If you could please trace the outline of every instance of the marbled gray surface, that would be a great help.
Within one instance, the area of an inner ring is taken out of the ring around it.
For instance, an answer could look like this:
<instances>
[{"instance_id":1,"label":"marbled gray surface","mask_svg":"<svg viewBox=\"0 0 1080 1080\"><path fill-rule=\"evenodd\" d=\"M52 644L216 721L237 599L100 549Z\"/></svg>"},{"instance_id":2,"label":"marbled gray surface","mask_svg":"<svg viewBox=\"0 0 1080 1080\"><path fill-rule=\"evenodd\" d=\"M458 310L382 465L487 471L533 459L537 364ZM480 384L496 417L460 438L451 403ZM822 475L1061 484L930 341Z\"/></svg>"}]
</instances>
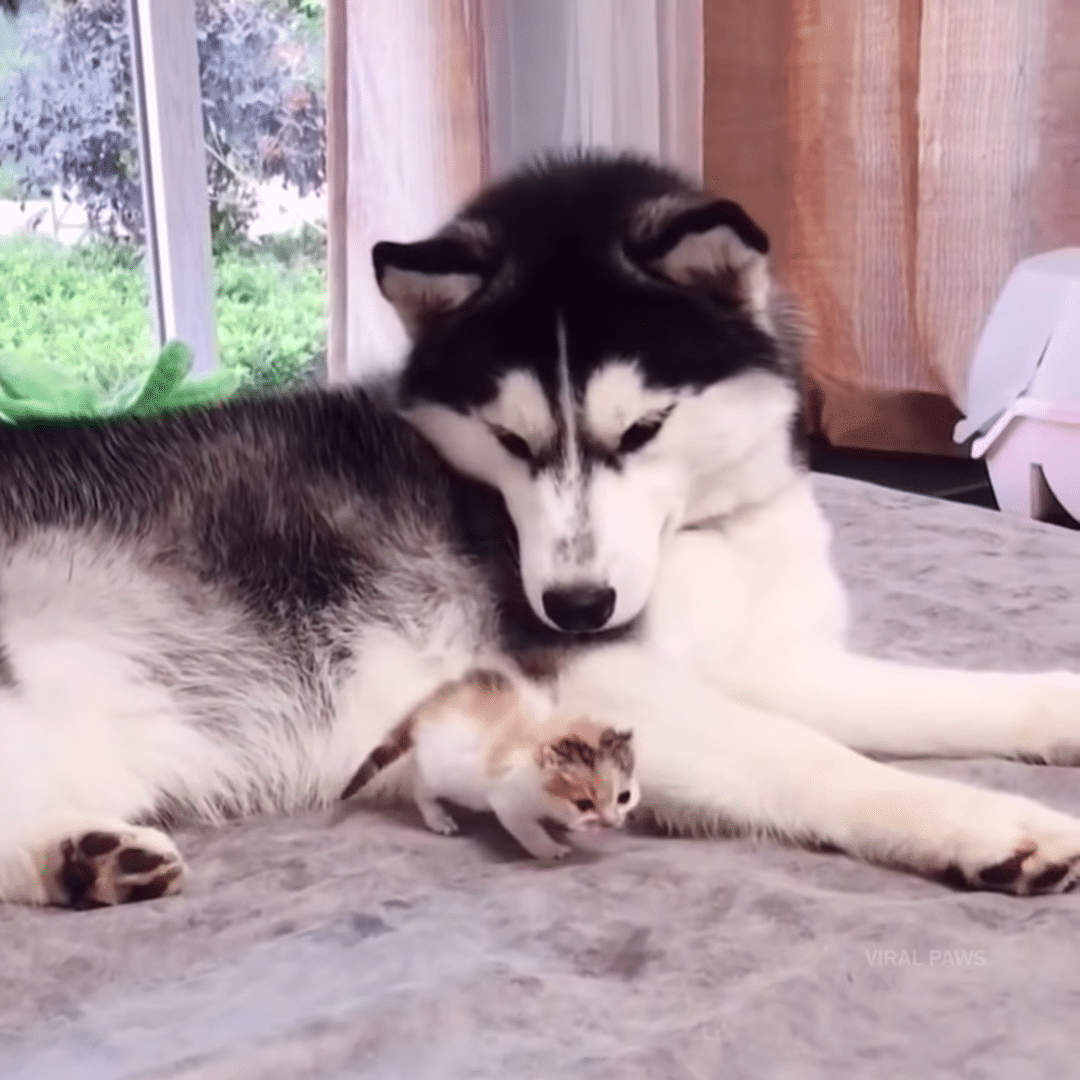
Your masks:
<instances>
[{"instance_id":1,"label":"marbled gray surface","mask_svg":"<svg viewBox=\"0 0 1080 1080\"><path fill-rule=\"evenodd\" d=\"M7 1080L399 1078L549 1080L759 1078L1018 1078L1077 1075L1076 1017L1080 1006L1080 895L1030 900L953 893L912 878L830 856L735 841L694 841L628 836L607 837L604 857L549 869L518 860L486 825L470 838L449 840L423 832L408 816L389 818L366 813L247 823L181 835L194 877L185 896L131 907L76 914L8 908L0 910L0 1076ZM819 491L838 528L838 562L854 593L856 643L876 654L973 666L1080 668L1080 535L831 478L818 478ZM1080 775L1070 770L975 761L927 766L933 771L1021 791L1080 813Z\"/></svg>"}]
</instances>

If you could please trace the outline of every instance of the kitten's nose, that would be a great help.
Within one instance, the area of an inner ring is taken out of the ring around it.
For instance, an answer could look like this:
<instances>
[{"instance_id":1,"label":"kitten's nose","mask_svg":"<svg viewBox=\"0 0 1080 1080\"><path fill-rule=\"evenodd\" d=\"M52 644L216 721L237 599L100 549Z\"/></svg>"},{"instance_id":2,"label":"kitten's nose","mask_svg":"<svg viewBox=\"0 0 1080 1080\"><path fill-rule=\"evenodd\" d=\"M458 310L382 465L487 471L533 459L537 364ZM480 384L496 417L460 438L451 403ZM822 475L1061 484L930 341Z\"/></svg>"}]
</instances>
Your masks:
<instances>
[{"instance_id":1,"label":"kitten's nose","mask_svg":"<svg viewBox=\"0 0 1080 1080\"><path fill-rule=\"evenodd\" d=\"M604 627L614 610L616 599L615 590L607 586L580 585L548 589L543 592L542 599L544 610L549 619L563 632L596 632Z\"/></svg>"}]
</instances>

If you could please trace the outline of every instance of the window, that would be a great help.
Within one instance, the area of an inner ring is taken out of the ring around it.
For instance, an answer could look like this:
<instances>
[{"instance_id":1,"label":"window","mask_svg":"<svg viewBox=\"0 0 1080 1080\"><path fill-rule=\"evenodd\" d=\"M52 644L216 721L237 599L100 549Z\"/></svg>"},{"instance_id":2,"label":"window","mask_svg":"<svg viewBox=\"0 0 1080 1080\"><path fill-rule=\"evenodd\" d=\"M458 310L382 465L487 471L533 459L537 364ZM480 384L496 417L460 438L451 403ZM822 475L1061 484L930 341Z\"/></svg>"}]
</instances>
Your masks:
<instances>
[{"instance_id":1,"label":"window","mask_svg":"<svg viewBox=\"0 0 1080 1080\"><path fill-rule=\"evenodd\" d=\"M108 400L126 381L148 372L161 341L177 336L192 348L198 372L219 364L250 386L280 386L319 375L325 360L325 135L322 63L322 0L22 0L17 18L0 17L0 272L8 285L0 299L0 380L8 370L63 368Z\"/></svg>"},{"instance_id":2,"label":"window","mask_svg":"<svg viewBox=\"0 0 1080 1080\"><path fill-rule=\"evenodd\" d=\"M23 0L18 18L0 16L0 280L0 360L6 380L45 378L52 365L61 366L67 376L107 393L146 366L154 348L142 266L145 247L138 211L140 178L137 150L123 132L129 124L132 89L125 5L59 5Z\"/></svg>"}]
</instances>

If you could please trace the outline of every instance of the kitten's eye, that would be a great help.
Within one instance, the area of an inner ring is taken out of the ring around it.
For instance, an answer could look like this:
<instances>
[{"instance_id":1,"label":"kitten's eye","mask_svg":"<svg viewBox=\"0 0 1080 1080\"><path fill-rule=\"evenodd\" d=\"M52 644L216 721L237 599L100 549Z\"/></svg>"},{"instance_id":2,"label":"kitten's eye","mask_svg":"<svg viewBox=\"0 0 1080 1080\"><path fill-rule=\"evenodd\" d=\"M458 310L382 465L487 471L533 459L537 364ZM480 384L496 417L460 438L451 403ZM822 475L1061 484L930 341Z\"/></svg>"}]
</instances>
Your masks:
<instances>
[{"instance_id":1,"label":"kitten's eye","mask_svg":"<svg viewBox=\"0 0 1080 1080\"><path fill-rule=\"evenodd\" d=\"M639 421L625 430L620 439L617 451L622 454L629 454L643 447L657 435L664 422L664 417L655 417Z\"/></svg>"},{"instance_id":2,"label":"kitten's eye","mask_svg":"<svg viewBox=\"0 0 1080 1080\"><path fill-rule=\"evenodd\" d=\"M625 790L618 795L617 800L618 804L625 804L629 802L631 797L631 793L629 790Z\"/></svg>"},{"instance_id":3,"label":"kitten's eye","mask_svg":"<svg viewBox=\"0 0 1080 1080\"><path fill-rule=\"evenodd\" d=\"M495 430L494 435L506 451L516 458L525 462L530 462L532 458L532 451L528 443L518 435L504 430Z\"/></svg>"},{"instance_id":4,"label":"kitten's eye","mask_svg":"<svg viewBox=\"0 0 1080 1080\"><path fill-rule=\"evenodd\" d=\"M575 805L580 812L587 812L595 809L595 804L592 800L586 799L580 799L575 802Z\"/></svg>"}]
</instances>

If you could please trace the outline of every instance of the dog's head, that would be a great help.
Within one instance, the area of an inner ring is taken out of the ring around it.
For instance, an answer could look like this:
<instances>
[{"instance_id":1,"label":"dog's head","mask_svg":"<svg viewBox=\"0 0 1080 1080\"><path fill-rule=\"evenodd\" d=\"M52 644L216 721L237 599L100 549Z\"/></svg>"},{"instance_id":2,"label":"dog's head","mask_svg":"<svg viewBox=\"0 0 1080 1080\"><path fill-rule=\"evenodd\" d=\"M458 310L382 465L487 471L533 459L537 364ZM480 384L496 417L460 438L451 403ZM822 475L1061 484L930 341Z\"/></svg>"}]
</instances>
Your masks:
<instances>
[{"instance_id":1,"label":"dog's head","mask_svg":"<svg viewBox=\"0 0 1080 1080\"><path fill-rule=\"evenodd\" d=\"M736 203L712 200L676 174L640 159L589 157L551 162L523 171L482 194L436 237L413 244L376 244L373 255L378 283L409 331L413 345L399 382L403 412L455 468L500 489L518 531L521 578L531 607L546 623L565 632L589 632L622 625L642 613L652 590L664 540L673 530L730 512L774 486L795 467L789 438L797 402L791 321L768 272L766 236Z\"/></svg>"}]
</instances>

